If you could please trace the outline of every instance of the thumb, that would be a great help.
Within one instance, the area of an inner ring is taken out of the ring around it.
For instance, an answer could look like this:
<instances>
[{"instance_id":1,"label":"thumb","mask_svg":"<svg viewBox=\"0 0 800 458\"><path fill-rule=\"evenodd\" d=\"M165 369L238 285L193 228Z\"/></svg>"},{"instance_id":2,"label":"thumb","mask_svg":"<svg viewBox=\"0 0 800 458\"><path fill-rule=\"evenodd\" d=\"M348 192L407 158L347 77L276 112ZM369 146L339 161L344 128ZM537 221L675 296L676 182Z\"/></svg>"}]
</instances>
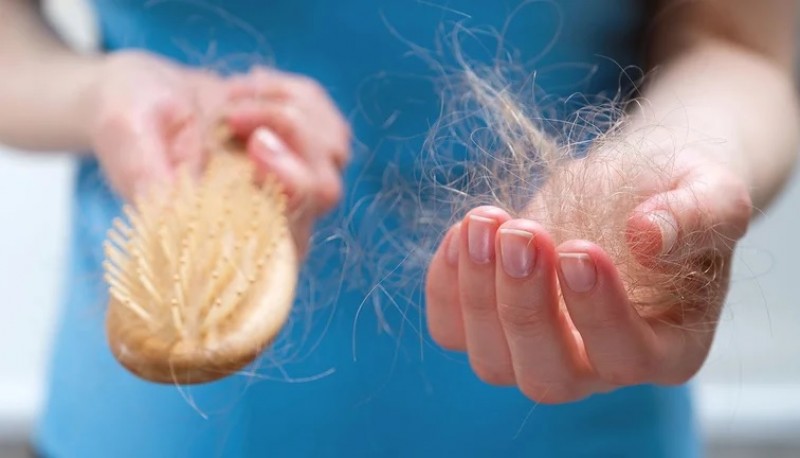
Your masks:
<instances>
[{"instance_id":1,"label":"thumb","mask_svg":"<svg viewBox=\"0 0 800 458\"><path fill-rule=\"evenodd\" d=\"M274 174L282 184L289 199L289 206L291 210L306 211L311 203L311 194L314 187L313 175L308 167L287 145L276 133L266 127L258 127L249 138L247 145L247 152L249 156L255 163L261 179L268 174Z\"/></svg>"},{"instance_id":2,"label":"thumb","mask_svg":"<svg viewBox=\"0 0 800 458\"><path fill-rule=\"evenodd\" d=\"M741 180L727 173L695 173L682 180L675 189L653 196L636 207L628 220L626 237L634 256L644 264L666 259L673 260L695 257L711 250L729 254L738 240L745 234L752 212L752 206L749 192Z\"/></svg>"}]
</instances>

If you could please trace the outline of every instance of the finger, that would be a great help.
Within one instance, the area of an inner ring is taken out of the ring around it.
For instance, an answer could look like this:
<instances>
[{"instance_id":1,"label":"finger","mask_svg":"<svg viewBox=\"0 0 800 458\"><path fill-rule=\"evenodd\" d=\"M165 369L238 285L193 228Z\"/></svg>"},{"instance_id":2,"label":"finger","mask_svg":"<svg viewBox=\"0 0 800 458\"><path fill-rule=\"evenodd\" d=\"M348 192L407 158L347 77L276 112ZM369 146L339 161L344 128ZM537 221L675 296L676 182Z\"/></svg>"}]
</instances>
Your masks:
<instances>
[{"instance_id":1,"label":"finger","mask_svg":"<svg viewBox=\"0 0 800 458\"><path fill-rule=\"evenodd\" d=\"M261 132L262 140L268 143L267 147L258 150L272 155L271 150L300 154L305 160L305 169L315 174L314 186L309 189L310 193L307 203L312 204L312 209L315 214L321 214L328 211L338 203L343 193L339 166L332 158L330 152L327 156L319 154L336 148L322 130L316 129L297 111L286 105L269 104L246 102L234 108L227 119L235 135L246 138L254 132ZM264 132L263 128L267 128L273 135Z\"/></svg>"},{"instance_id":2,"label":"finger","mask_svg":"<svg viewBox=\"0 0 800 458\"><path fill-rule=\"evenodd\" d=\"M557 279L555 270L557 265L554 245L549 235L541 226L529 220L506 221L499 229L497 250L499 261L496 268L497 305L499 316L509 347L518 386L525 395L539 402L556 403L576 400L586 395L588 387L586 381L590 374L588 364L579 352L571 329L560 309Z\"/></svg>"},{"instance_id":3,"label":"finger","mask_svg":"<svg viewBox=\"0 0 800 458\"><path fill-rule=\"evenodd\" d=\"M111 186L127 201L132 201L138 196L148 193L159 184L169 182L173 177L171 168L166 155L165 146L158 130L149 122L138 122L128 117L102 126L96 134L96 148L98 152L98 158L105 170Z\"/></svg>"},{"instance_id":4,"label":"finger","mask_svg":"<svg viewBox=\"0 0 800 458\"><path fill-rule=\"evenodd\" d=\"M288 99L292 94L291 75L272 68L260 67L255 67L248 72L232 76L228 78L228 98L232 101L243 99L262 98Z\"/></svg>"},{"instance_id":5,"label":"finger","mask_svg":"<svg viewBox=\"0 0 800 458\"><path fill-rule=\"evenodd\" d=\"M684 384L700 370L710 350L721 312L729 282L731 266L731 256L719 257L712 261L719 264L706 268L713 269L716 276L711 283L702 281L703 292L693 299L690 292L682 302L656 316L649 319L659 346L659 353L663 354L662 370L654 382L665 385ZM699 285L690 285L693 289Z\"/></svg>"},{"instance_id":6,"label":"finger","mask_svg":"<svg viewBox=\"0 0 800 458\"><path fill-rule=\"evenodd\" d=\"M176 169L180 167L186 168L192 176L198 177L205 166L208 151L207 151L203 137L203 130L193 118L186 122L176 134L172 138L169 147L169 156L172 168Z\"/></svg>"},{"instance_id":7,"label":"finger","mask_svg":"<svg viewBox=\"0 0 800 458\"><path fill-rule=\"evenodd\" d=\"M514 377L508 345L497 313L495 279L495 238L498 227L510 218L506 212L494 207L479 207L468 214L461 227L460 240L458 278L460 289L460 302L462 309L469 360L476 374L487 383L496 384L514 384Z\"/></svg>"},{"instance_id":8,"label":"finger","mask_svg":"<svg viewBox=\"0 0 800 458\"><path fill-rule=\"evenodd\" d=\"M279 103L248 100L239 103L229 108L225 116L225 120L234 136L244 139L248 138L258 129L263 127L267 128L281 138L284 143L293 151L305 157L312 150L311 145L312 141L316 136L303 113L295 106Z\"/></svg>"},{"instance_id":9,"label":"finger","mask_svg":"<svg viewBox=\"0 0 800 458\"><path fill-rule=\"evenodd\" d=\"M283 187L288 199L287 206L287 215L295 243L301 256L305 255L315 220L319 212L315 207L313 192L316 186L314 175L304 162L294 154L289 151L287 146L273 133L267 129L261 127L251 136L247 146L248 153L257 166L256 181L263 181L268 174L273 174Z\"/></svg>"},{"instance_id":10,"label":"finger","mask_svg":"<svg viewBox=\"0 0 800 458\"><path fill-rule=\"evenodd\" d=\"M559 280L563 296L572 321L582 337L586 353L593 368L602 379L609 383L617 385L628 385L650 382L659 375L664 359L655 334L647 321L640 316L629 301L616 267L606 253L595 245L588 242L575 240L564 243L558 248L559 264Z\"/></svg>"},{"instance_id":11,"label":"finger","mask_svg":"<svg viewBox=\"0 0 800 458\"><path fill-rule=\"evenodd\" d=\"M447 349L462 351L466 350L466 345L463 320L459 299L458 266L461 223L457 223L449 230L431 261L426 280L426 313L428 326L431 336L437 344Z\"/></svg>"},{"instance_id":12,"label":"finger","mask_svg":"<svg viewBox=\"0 0 800 458\"><path fill-rule=\"evenodd\" d=\"M627 237L634 254L645 264L659 258L680 259L712 251L729 253L736 241L744 235L751 216L752 207L748 190L732 177L706 174L703 178L690 177L674 190L656 195L639 205L628 220Z\"/></svg>"},{"instance_id":13,"label":"finger","mask_svg":"<svg viewBox=\"0 0 800 458\"><path fill-rule=\"evenodd\" d=\"M332 164L340 171L347 162L350 155L349 134L330 122L322 120L292 104L247 100L229 108L226 118L230 130L237 138L248 138L258 127L268 127L283 139L290 148L311 162L313 166Z\"/></svg>"},{"instance_id":14,"label":"finger","mask_svg":"<svg viewBox=\"0 0 800 458\"><path fill-rule=\"evenodd\" d=\"M343 191L341 173L330 163L319 164L315 167L297 156L281 138L267 128L259 128L252 136L247 148L251 158L255 161L260 177L273 172L283 185L290 199L290 209L316 217L332 209L340 201Z\"/></svg>"},{"instance_id":15,"label":"finger","mask_svg":"<svg viewBox=\"0 0 800 458\"><path fill-rule=\"evenodd\" d=\"M318 215L324 213L335 207L339 202L343 194L343 188L341 172L335 165L329 162L325 162L317 165L314 169L316 176L316 184L315 191L313 196L314 204L313 208Z\"/></svg>"},{"instance_id":16,"label":"finger","mask_svg":"<svg viewBox=\"0 0 800 458\"><path fill-rule=\"evenodd\" d=\"M200 125L202 115L190 96L180 97L173 95L165 98L154 106L154 114L151 119L152 127L158 131L163 141L168 163L171 170L185 169L193 176L198 176L204 167L207 153L204 143L205 127Z\"/></svg>"},{"instance_id":17,"label":"finger","mask_svg":"<svg viewBox=\"0 0 800 458\"><path fill-rule=\"evenodd\" d=\"M293 211L291 209L287 216L291 232L299 255L303 259L307 253L308 248L316 219L308 213Z\"/></svg>"},{"instance_id":18,"label":"finger","mask_svg":"<svg viewBox=\"0 0 800 458\"><path fill-rule=\"evenodd\" d=\"M275 102L286 102L291 100L296 102L311 101L315 111L323 112L336 111L335 105L323 87L315 80L304 75L288 73L261 67L257 67L246 74L233 76L229 80L228 97L230 101L240 101L244 99L271 100Z\"/></svg>"},{"instance_id":19,"label":"finger","mask_svg":"<svg viewBox=\"0 0 800 458\"><path fill-rule=\"evenodd\" d=\"M163 185L173 182L174 174L166 158L166 153L158 154L157 151L165 151L161 143L144 141L140 143L140 148L128 147L121 151L121 155L132 156L136 155L143 151L155 151L151 153L143 153L134 159L123 159L121 164L116 166L116 175L121 177L117 183L121 196L128 201L134 201L139 198L157 192Z\"/></svg>"},{"instance_id":20,"label":"finger","mask_svg":"<svg viewBox=\"0 0 800 458\"><path fill-rule=\"evenodd\" d=\"M262 179L268 173L274 174L284 187L289 200L289 208L303 213L311 203L311 198L314 187L314 175L305 162L294 154L278 135L266 128L259 128L253 133L247 144L247 153L255 163L258 171L258 179Z\"/></svg>"},{"instance_id":21,"label":"finger","mask_svg":"<svg viewBox=\"0 0 800 458\"><path fill-rule=\"evenodd\" d=\"M349 163L351 153L350 149L351 129L335 103L318 83L312 79L297 75L291 75L275 71L256 70L250 74L235 78L231 82L230 96L233 107L250 107L249 113L243 113L240 120L245 122L234 121L241 128L240 135L246 137L253 130L258 127L257 120L260 111L258 107L269 104L290 107L302 112L302 117L306 119L306 124L313 127L315 133L327 141L331 158L340 170Z\"/></svg>"}]
</instances>

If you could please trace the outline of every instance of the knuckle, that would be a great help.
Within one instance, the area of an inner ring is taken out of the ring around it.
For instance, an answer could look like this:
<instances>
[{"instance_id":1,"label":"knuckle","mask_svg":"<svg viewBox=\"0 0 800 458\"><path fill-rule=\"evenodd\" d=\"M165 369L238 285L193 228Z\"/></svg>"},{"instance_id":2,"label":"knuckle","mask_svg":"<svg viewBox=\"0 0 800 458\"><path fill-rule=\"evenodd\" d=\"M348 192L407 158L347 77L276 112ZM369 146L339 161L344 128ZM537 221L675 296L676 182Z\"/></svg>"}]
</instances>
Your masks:
<instances>
[{"instance_id":1,"label":"knuckle","mask_svg":"<svg viewBox=\"0 0 800 458\"><path fill-rule=\"evenodd\" d=\"M344 170L350 163L352 159L352 155L348 147L344 147L346 148L336 149L332 157L334 165L340 170Z\"/></svg>"},{"instance_id":2,"label":"knuckle","mask_svg":"<svg viewBox=\"0 0 800 458\"><path fill-rule=\"evenodd\" d=\"M685 384L693 378L701 369L707 353L704 353L695 355L687 361L685 360L672 370L666 371L653 382L668 386L673 386Z\"/></svg>"},{"instance_id":3,"label":"knuckle","mask_svg":"<svg viewBox=\"0 0 800 458\"><path fill-rule=\"evenodd\" d=\"M533 384L528 383L519 385L520 391L528 398L533 401L543 404L561 404L574 401L580 398L579 392L572 384L567 383Z\"/></svg>"},{"instance_id":4,"label":"knuckle","mask_svg":"<svg viewBox=\"0 0 800 458\"><path fill-rule=\"evenodd\" d=\"M322 94L326 94L324 88L314 79L308 76L300 74L284 74L280 85L284 89L286 97L298 100L303 100L314 99L318 97Z\"/></svg>"},{"instance_id":5,"label":"knuckle","mask_svg":"<svg viewBox=\"0 0 800 458\"><path fill-rule=\"evenodd\" d=\"M322 210L325 211L329 210L336 206L343 196L343 186L340 179L333 178L332 179L324 180L317 189L316 198Z\"/></svg>"},{"instance_id":6,"label":"knuckle","mask_svg":"<svg viewBox=\"0 0 800 458\"><path fill-rule=\"evenodd\" d=\"M535 307L530 307L506 303L498 303L497 307L500 320L503 325L509 332L526 336L538 334L543 324L548 323L548 316L544 311Z\"/></svg>"},{"instance_id":7,"label":"knuckle","mask_svg":"<svg viewBox=\"0 0 800 458\"><path fill-rule=\"evenodd\" d=\"M182 113L184 107L181 103L181 101L175 94L165 94L153 100L153 109L158 114L167 117L179 117Z\"/></svg>"},{"instance_id":8,"label":"knuckle","mask_svg":"<svg viewBox=\"0 0 800 458\"><path fill-rule=\"evenodd\" d=\"M288 126L290 126L293 131L300 127L303 121L303 117L301 111L293 105L286 103L288 104L282 104L277 108L278 114Z\"/></svg>"},{"instance_id":9,"label":"knuckle","mask_svg":"<svg viewBox=\"0 0 800 458\"><path fill-rule=\"evenodd\" d=\"M746 187L739 184L734 187L730 192L731 198L731 213L732 219L737 227L736 227L735 236L743 236L750 220L753 214L753 205L751 196Z\"/></svg>"},{"instance_id":10,"label":"knuckle","mask_svg":"<svg viewBox=\"0 0 800 458\"><path fill-rule=\"evenodd\" d=\"M658 365L654 359L642 356L618 361L596 369L601 378L610 383L616 385L626 386L649 382L657 371Z\"/></svg>"},{"instance_id":11,"label":"knuckle","mask_svg":"<svg viewBox=\"0 0 800 458\"><path fill-rule=\"evenodd\" d=\"M342 120L339 130L337 145L333 150L333 156L336 162L342 167L346 166L351 161L352 155L351 147L352 133L350 126Z\"/></svg>"},{"instance_id":12,"label":"knuckle","mask_svg":"<svg viewBox=\"0 0 800 458\"><path fill-rule=\"evenodd\" d=\"M711 185L721 191L721 195L726 196L727 201L723 211L722 220L727 222L730 226L729 230L731 234L725 234L737 238L743 236L753 215L753 204L751 194L748 188L739 177L730 172L726 172L719 175L712 181Z\"/></svg>"},{"instance_id":13,"label":"knuckle","mask_svg":"<svg viewBox=\"0 0 800 458\"><path fill-rule=\"evenodd\" d=\"M242 81L246 86L250 86L251 88L256 90L263 87L273 85L275 82L275 75L274 71L262 66L257 66L252 68L248 74L243 76Z\"/></svg>"},{"instance_id":14,"label":"knuckle","mask_svg":"<svg viewBox=\"0 0 800 458\"><path fill-rule=\"evenodd\" d=\"M438 282L432 281L430 271L426 279L425 290L427 305L427 325L430 336L436 344L445 349L453 351L466 351L466 344L463 332L463 323L456 312L459 305Z\"/></svg>"},{"instance_id":15,"label":"knuckle","mask_svg":"<svg viewBox=\"0 0 800 458\"><path fill-rule=\"evenodd\" d=\"M688 371L678 372L669 376L659 379L658 383L665 386L677 386L682 385L688 382L693 378L697 371L692 371Z\"/></svg>"},{"instance_id":16,"label":"knuckle","mask_svg":"<svg viewBox=\"0 0 800 458\"><path fill-rule=\"evenodd\" d=\"M269 68L262 65L257 65L251 68L250 73L254 80L261 81L272 78L274 75L274 71Z\"/></svg>"},{"instance_id":17,"label":"knuckle","mask_svg":"<svg viewBox=\"0 0 800 458\"><path fill-rule=\"evenodd\" d=\"M445 349L453 351L463 351L467 349L465 343L462 338L461 340L455 332L445 329L441 326L431 325L429 327L431 337L436 344Z\"/></svg>"},{"instance_id":18,"label":"knuckle","mask_svg":"<svg viewBox=\"0 0 800 458\"><path fill-rule=\"evenodd\" d=\"M463 305L476 320L481 321L487 321L491 319L497 319L497 310L495 305L492 301L474 300L468 300L463 302Z\"/></svg>"},{"instance_id":19,"label":"knuckle","mask_svg":"<svg viewBox=\"0 0 800 458\"><path fill-rule=\"evenodd\" d=\"M427 274L425 288L425 293L428 310L432 308L449 308L456 309L458 305L457 301L453 300L441 283L437 282L433 273L433 269L429 269Z\"/></svg>"},{"instance_id":20,"label":"knuckle","mask_svg":"<svg viewBox=\"0 0 800 458\"><path fill-rule=\"evenodd\" d=\"M497 367L496 365L482 363L470 358L470 360L473 371L480 380L490 385L497 386L509 386L515 384L515 378L512 370L508 368Z\"/></svg>"},{"instance_id":21,"label":"knuckle","mask_svg":"<svg viewBox=\"0 0 800 458\"><path fill-rule=\"evenodd\" d=\"M303 95L316 97L319 96L327 94L324 89L317 81L312 78L301 75L297 75L295 80L299 93Z\"/></svg>"},{"instance_id":22,"label":"knuckle","mask_svg":"<svg viewBox=\"0 0 800 458\"><path fill-rule=\"evenodd\" d=\"M607 307L601 315L600 313L584 317L579 315L572 317L576 325L580 328L582 333L601 334L616 334L621 325L629 321L628 312L622 307Z\"/></svg>"}]
</instances>

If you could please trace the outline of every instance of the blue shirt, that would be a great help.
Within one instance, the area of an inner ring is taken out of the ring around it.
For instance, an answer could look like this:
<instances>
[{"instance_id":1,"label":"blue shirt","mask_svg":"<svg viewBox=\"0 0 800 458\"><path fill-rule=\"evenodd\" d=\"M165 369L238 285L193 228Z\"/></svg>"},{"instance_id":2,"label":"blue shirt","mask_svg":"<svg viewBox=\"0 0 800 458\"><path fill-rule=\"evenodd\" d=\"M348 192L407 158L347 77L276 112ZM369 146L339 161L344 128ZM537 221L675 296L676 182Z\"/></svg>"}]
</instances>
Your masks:
<instances>
[{"instance_id":1,"label":"blue shirt","mask_svg":"<svg viewBox=\"0 0 800 458\"><path fill-rule=\"evenodd\" d=\"M271 0L267 1L95 0L105 49L143 48L190 65L212 66L226 72L243 70L258 62L318 78L354 125L357 156L345 176L347 193L338 211L320 224L290 323L278 343L245 373L208 385L183 388L150 384L133 377L114 361L106 344L103 323L107 297L101 274L102 242L112 219L120 214L120 201L110 192L95 160L82 159L76 177L73 226L64 306L52 356L50 390L34 442L41 454L54 457L517 457L692 457L699 453L687 388L639 386L561 406L536 405L513 388L492 387L476 379L463 355L438 349L425 330L421 272L401 263L415 237L400 230L420 195L382 192L389 188L413 190L423 141L439 110L438 72L414 50L436 50L436 34L458 22L467 30L503 30L506 43L535 71L540 103L554 107L553 117L567 119L584 101L625 91L619 68L638 64L638 34L644 14L642 2L571 0L525 2L518 1ZM461 42L472 57L489 64L494 56L490 38L476 35ZM434 58L446 67L456 62L447 50ZM585 95L562 104L573 92Z\"/></svg>"}]
</instances>

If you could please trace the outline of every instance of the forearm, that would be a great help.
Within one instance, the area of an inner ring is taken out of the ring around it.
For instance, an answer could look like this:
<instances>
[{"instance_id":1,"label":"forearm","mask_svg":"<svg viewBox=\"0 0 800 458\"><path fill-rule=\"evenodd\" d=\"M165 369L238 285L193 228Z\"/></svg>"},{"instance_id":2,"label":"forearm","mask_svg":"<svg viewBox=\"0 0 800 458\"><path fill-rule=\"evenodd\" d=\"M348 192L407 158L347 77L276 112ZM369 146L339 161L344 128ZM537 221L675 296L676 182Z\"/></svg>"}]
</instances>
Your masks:
<instances>
[{"instance_id":1,"label":"forearm","mask_svg":"<svg viewBox=\"0 0 800 458\"><path fill-rule=\"evenodd\" d=\"M662 68L657 69L650 84L646 87L638 109L634 110L629 124L635 131L655 136L648 141L671 145L677 152L690 148L693 155L702 152L718 155L718 159L730 165L746 182L750 188L754 206L762 209L770 203L787 179L793 167L798 149L798 107L791 72L758 54L727 42L709 39L670 60Z\"/></svg>"},{"instance_id":2,"label":"forearm","mask_svg":"<svg viewBox=\"0 0 800 458\"><path fill-rule=\"evenodd\" d=\"M0 33L0 98L0 143L27 150L85 150L89 145L88 128L91 106L91 90L95 80L100 58L78 54L69 49L49 27L43 18L36 3L28 0L0 0L0 5L4 18Z\"/></svg>"},{"instance_id":3,"label":"forearm","mask_svg":"<svg viewBox=\"0 0 800 458\"><path fill-rule=\"evenodd\" d=\"M744 179L750 190L753 205L760 209L766 207L779 191L793 169L798 149L798 105L794 82L794 19L798 9L791 0L765 0L761 2L746 0L705 0L701 1L659 0L660 7L651 24L651 76L629 120L629 128L644 140L674 149L671 153L688 150L693 154L711 154L728 165Z\"/></svg>"}]
</instances>

